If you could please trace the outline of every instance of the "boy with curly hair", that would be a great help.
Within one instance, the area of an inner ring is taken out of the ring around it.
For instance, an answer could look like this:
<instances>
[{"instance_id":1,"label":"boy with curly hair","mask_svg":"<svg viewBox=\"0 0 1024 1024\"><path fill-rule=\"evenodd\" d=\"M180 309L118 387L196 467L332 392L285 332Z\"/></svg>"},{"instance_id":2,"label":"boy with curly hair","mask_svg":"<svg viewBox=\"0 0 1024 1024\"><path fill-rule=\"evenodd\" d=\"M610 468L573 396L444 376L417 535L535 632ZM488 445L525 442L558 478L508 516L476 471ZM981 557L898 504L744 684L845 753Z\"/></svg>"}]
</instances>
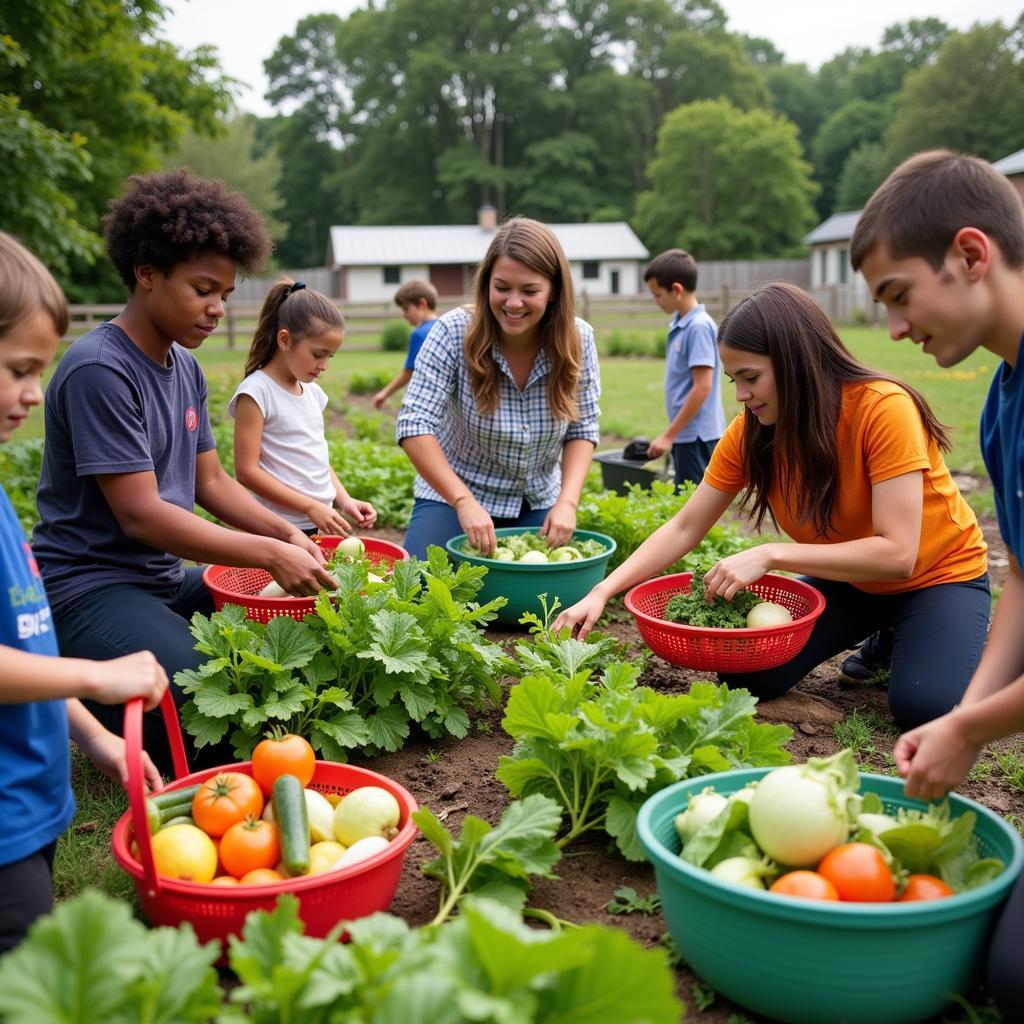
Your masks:
<instances>
[{"instance_id":1,"label":"boy with curly hair","mask_svg":"<svg viewBox=\"0 0 1024 1024\"><path fill-rule=\"evenodd\" d=\"M61 359L45 394L45 452L37 498L40 519L33 536L34 553L46 585L61 655L105 660L144 648L151 648L169 678L202 662L188 627L193 612L212 613L212 603L199 568L185 568L183 560L265 568L290 593L307 596L336 583L324 568L321 552L303 533L262 506L220 466L207 410L207 384L193 352L214 332L239 270L256 271L269 254L271 243L263 220L241 195L183 169L129 178L127 191L111 204L105 223L108 254L131 295L121 314L77 340ZM158 711L146 715L144 745L162 770L170 768L169 753ZM90 710L112 731L121 732L124 708L90 705ZM235 530L213 523L194 513L196 503Z\"/></svg>"}]
</instances>

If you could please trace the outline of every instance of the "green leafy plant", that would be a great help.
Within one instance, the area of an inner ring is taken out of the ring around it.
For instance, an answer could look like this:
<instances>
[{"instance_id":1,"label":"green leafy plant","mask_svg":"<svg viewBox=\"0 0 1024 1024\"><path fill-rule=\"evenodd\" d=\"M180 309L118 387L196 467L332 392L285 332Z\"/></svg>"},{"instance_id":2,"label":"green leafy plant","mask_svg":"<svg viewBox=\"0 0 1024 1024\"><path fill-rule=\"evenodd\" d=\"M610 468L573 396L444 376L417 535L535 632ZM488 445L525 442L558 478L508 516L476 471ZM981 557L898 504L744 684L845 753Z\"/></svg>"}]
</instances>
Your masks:
<instances>
[{"instance_id":1,"label":"green leafy plant","mask_svg":"<svg viewBox=\"0 0 1024 1024\"><path fill-rule=\"evenodd\" d=\"M648 795L679 779L731 768L789 763L789 755L782 746L793 734L787 726L755 723L756 699L746 690L695 682L687 695L668 696L637 685L638 669L629 663L611 661L595 681L585 668L568 675L557 669L542 667L534 674L525 676L510 690L502 725L516 741L512 754L500 758L497 776L517 798L539 792L558 800L569 821L557 844L562 847L595 828L607 831L627 859L642 860L644 855L636 833L636 815Z\"/></svg>"},{"instance_id":2,"label":"green leafy plant","mask_svg":"<svg viewBox=\"0 0 1024 1024\"><path fill-rule=\"evenodd\" d=\"M404 352L408 347L411 329L408 323L402 319L395 319L385 323L381 333L380 342L381 349L386 352Z\"/></svg>"},{"instance_id":3,"label":"green leafy plant","mask_svg":"<svg viewBox=\"0 0 1024 1024\"><path fill-rule=\"evenodd\" d=\"M43 438L34 438L29 440L10 442L0 447L0 479L23 528L28 535L38 520L35 498L41 470L43 447Z\"/></svg>"},{"instance_id":4,"label":"green leafy plant","mask_svg":"<svg viewBox=\"0 0 1024 1024\"><path fill-rule=\"evenodd\" d=\"M742 628L746 626L746 617L749 611L764 600L749 590L740 590L730 602L718 596L709 604L703 579L710 566L705 564L693 571L688 592L673 595L667 604L663 617L669 621L685 623L694 626L714 628Z\"/></svg>"},{"instance_id":5,"label":"green leafy plant","mask_svg":"<svg viewBox=\"0 0 1024 1024\"><path fill-rule=\"evenodd\" d=\"M374 370L364 373L354 372L349 379L348 386L349 393L358 395L373 394L385 386L390 380L392 375L385 370Z\"/></svg>"},{"instance_id":6,"label":"green leafy plant","mask_svg":"<svg viewBox=\"0 0 1024 1024\"><path fill-rule=\"evenodd\" d=\"M183 708L182 720L199 747L219 741L228 733L237 756L247 758L269 724L279 724L307 738L322 757L343 762L351 749L396 751L405 743L413 723L436 740L446 735L465 736L469 728L468 708L482 708L486 697L496 700L507 659L500 646L485 639L482 629L505 600L501 597L481 607L474 601L486 570L463 563L455 570L441 549L433 548L428 562L400 561L382 583L367 583L368 561L337 564L334 571L340 587L332 594L320 592L313 613L300 623L287 616L274 617L266 626L245 618L241 607L229 605L209 618L196 614L191 625L197 648L210 659L197 669L178 673L175 679L193 699Z\"/></svg>"},{"instance_id":7,"label":"green leafy plant","mask_svg":"<svg viewBox=\"0 0 1024 1024\"><path fill-rule=\"evenodd\" d=\"M456 840L426 806L413 813L413 819L423 834L439 852L439 857L423 866L424 874L441 881L440 907L432 923L439 924L448 919L462 898L471 893L484 895L520 912L524 907L531 875L554 879L552 868L562 854L553 841L562 820L558 803L541 795L535 795L513 802L504 811L498 825L493 827L478 817L468 814L463 820L460 838Z\"/></svg>"},{"instance_id":8,"label":"green leafy plant","mask_svg":"<svg viewBox=\"0 0 1024 1024\"><path fill-rule=\"evenodd\" d=\"M638 913L649 915L657 913L661 908L661 900L657 892L644 896L639 895L633 887L621 887L615 891L614 898L606 904L605 908L608 913L615 915Z\"/></svg>"},{"instance_id":9,"label":"green leafy plant","mask_svg":"<svg viewBox=\"0 0 1024 1024\"><path fill-rule=\"evenodd\" d=\"M412 494L415 469L401 448L393 444L381 444L368 440L352 440L335 431L328 439L331 464L349 492L373 504L378 513L378 525L405 528L411 515L413 500Z\"/></svg>"}]
</instances>

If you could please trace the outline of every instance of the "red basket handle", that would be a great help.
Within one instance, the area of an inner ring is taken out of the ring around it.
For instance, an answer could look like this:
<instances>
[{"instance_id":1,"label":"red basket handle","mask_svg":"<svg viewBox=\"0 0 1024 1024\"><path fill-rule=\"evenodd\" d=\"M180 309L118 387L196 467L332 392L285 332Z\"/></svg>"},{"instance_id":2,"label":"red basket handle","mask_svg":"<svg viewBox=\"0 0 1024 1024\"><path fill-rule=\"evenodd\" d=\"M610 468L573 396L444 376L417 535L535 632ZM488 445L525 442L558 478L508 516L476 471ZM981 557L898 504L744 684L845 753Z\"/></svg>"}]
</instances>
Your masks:
<instances>
[{"instance_id":1,"label":"red basket handle","mask_svg":"<svg viewBox=\"0 0 1024 1024\"><path fill-rule=\"evenodd\" d=\"M149 896L156 897L160 887L153 856L151 839L145 807L142 735L143 703L142 698L135 698L126 703L124 714L124 732L129 799L134 837L139 849L139 855ZM169 687L163 695L160 706L169 740L175 779L188 775L188 766L183 739L172 692Z\"/></svg>"}]
</instances>

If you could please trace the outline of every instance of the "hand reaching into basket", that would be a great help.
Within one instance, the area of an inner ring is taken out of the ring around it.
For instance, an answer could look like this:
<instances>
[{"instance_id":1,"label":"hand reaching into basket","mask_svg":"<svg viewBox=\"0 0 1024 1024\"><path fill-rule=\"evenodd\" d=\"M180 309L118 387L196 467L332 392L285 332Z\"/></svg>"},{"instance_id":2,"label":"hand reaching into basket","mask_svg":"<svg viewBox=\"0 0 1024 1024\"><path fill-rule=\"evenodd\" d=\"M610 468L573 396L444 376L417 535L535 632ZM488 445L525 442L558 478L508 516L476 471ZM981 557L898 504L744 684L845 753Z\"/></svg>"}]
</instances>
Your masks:
<instances>
[{"instance_id":1,"label":"hand reaching into basket","mask_svg":"<svg viewBox=\"0 0 1024 1024\"><path fill-rule=\"evenodd\" d=\"M486 557L492 556L497 546L497 541L493 519L476 499L471 494L467 493L455 501L453 507L456 513L459 523L466 535L469 543Z\"/></svg>"},{"instance_id":2,"label":"hand reaching into basket","mask_svg":"<svg viewBox=\"0 0 1024 1024\"><path fill-rule=\"evenodd\" d=\"M541 536L546 537L551 548L556 548L570 543L576 527L576 509L570 501L559 499L549 511L539 532Z\"/></svg>"},{"instance_id":3,"label":"hand reaching into basket","mask_svg":"<svg viewBox=\"0 0 1024 1024\"><path fill-rule=\"evenodd\" d=\"M308 507L304 510L305 514L321 534L345 537L351 532L351 526L339 511L318 501L312 501Z\"/></svg>"},{"instance_id":4,"label":"hand reaching into basket","mask_svg":"<svg viewBox=\"0 0 1024 1024\"><path fill-rule=\"evenodd\" d=\"M324 568L324 553L318 546L301 532L297 532L295 542L275 545L273 558L264 566L282 589L292 596L303 597L315 596L322 589L336 590L339 582Z\"/></svg>"},{"instance_id":5,"label":"hand reaching into basket","mask_svg":"<svg viewBox=\"0 0 1024 1024\"><path fill-rule=\"evenodd\" d=\"M729 556L716 563L703 577L706 596L709 603L718 597L731 601L739 592L761 578L774 567L770 553L771 545L761 545Z\"/></svg>"}]
</instances>

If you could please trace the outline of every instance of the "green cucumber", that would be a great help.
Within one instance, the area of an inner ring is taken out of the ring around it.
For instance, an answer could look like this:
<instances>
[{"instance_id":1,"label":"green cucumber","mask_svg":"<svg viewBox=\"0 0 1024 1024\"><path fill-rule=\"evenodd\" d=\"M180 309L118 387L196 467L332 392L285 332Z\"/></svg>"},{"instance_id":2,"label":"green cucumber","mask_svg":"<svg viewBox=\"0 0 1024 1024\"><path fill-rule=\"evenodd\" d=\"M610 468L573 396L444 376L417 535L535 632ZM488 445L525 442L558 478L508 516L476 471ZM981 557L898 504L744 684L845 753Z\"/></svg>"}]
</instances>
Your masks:
<instances>
[{"instance_id":1,"label":"green cucumber","mask_svg":"<svg viewBox=\"0 0 1024 1024\"><path fill-rule=\"evenodd\" d=\"M200 786L196 785L177 790L163 791L158 794L147 796L145 803L148 825L151 834L154 834L172 818L180 816L190 816L194 795L199 790Z\"/></svg>"},{"instance_id":2,"label":"green cucumber","mask_svg":"<svg viewBox=\"0 0 1024 1024\"><path fill-rule=\"evenodd\" d=\"M200 783L177 789L165 789L155 794L151 794L148 798L155 806L159 808L186 803L190 805L195 795L201 787Z\"/></svg>"},{"instance_id":3,"label":"green cucumber","mask_svg":"<svg viewBox=\"0 0 1024 1024\"><path fill-rule=\"evenodd\" d=\"M195 825L194 819L189 815L178 815L164 822L161 827L166 828L176 825L184 824Z\"/></svg>"},{"instance_id":4,"label":"green cucumber","mask_svg":"<svg viewBox=\"0 0 1024 1024\"><path fill-rule=\"evenodd\" d=\"M310 833L304 788L300 780L292 774L282 774L275 780L272 791L272 804L275 823L278 829L282 862L290 876L306 875L310 869Z\"/></svg>"}]
</instances>

